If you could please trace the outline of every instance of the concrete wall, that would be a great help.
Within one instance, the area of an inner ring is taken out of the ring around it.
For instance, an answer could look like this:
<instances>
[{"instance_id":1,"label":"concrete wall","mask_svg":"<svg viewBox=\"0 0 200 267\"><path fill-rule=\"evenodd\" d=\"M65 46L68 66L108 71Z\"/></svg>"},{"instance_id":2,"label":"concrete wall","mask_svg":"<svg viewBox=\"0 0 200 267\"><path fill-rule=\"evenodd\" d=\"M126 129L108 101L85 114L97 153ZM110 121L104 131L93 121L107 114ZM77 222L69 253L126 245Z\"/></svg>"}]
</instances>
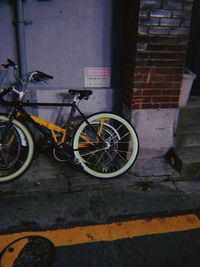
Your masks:
<instances>
[{"instance_id":1,"label":"concrete wall","mask_svg":"<svg viewBox=\"0 0 200 267\"><path fill-rule=\"evenodd\" d=\"M139 137L140 145L140 151L139 158L151 158L164 156L169 149L169 148L173 146L176 128L179 109L143 109L139 110L132 111L131 123L135 126Z\"/></svg>"},{"instance_id":2,"label":"concrete wall","mask_svg":"<svg viewBox=\"0 0 200 267\"><path fill-rule=\"evenodd\" d=\"M42 2L36 1L27 1L24 5L24 12L26 19L32 20L32 24L26 26L26 42L27 48L28 70L40 69L51 73L55 78L51 85L55 88L67 87L78 88L84 86L84 67L111 67L111 24L112 6L111 0L84 0L84 6L82 0L65 1L63 0Z\"/></svg>"},{"instance_id":3,"label":"concrete wall","mask_svg":"<svg viewBox=\"0 0 200 267\"><path fill-rule=\"evenodd\" d=\"M11 5L9 5L7 1L0 1L0 64L5 63L7 58L10 58L16 61L17 60L16 55L16 47L15 30L13 24L14 15L13 13L13 9ZM8 76L4 83L5 87L7 85L11 77L12 76ZM0 78L2 77L4 73L4 69L0 68Z\"/></svg>"},{"instance_id":4,"label":"concrete wall","mask_svg":"<svg viewBox=\"0 0 200 267\"><path fill-rule=\"evenodd\" d=\"M54 75L54 80L42 88L37 88L36 95L38 101L62 101L59 94L68 91L64 89L75 88L84 88L84 67L111 67L111 38L112 16L112 0L85 0L83 6L83 1L79 0L71 1L58 0L49 2L27 1L24 6L25 16L32 21L31 25L26 26L26 38L28 66L28 70L36 69L40 69ZM84 111L88 113L103 110L111 110L113 107L113 90L110 88L94 88L95 94L95 104L82 104ZM39 108L39 116L47 120L54 120L55 114L51 109ZM44 89L51 89L48 92Z\"/></svg>"},{"instance_id":5,"label":"concrete wall","mask_svg":"<svg viewBox=\"0 0 200 267\"><path fill-rule=\"evenodd\" d=\"M24 2L24 19L32 23L25 25L25 34L27 61L28 71L35 70L40 70L48 73L54 76L54 80L50 81L47 85L41 84L31 86L35 100L40 101L61 101L60 94L71 88L84 88L84 67L112 67L113 58L113 54L112 50L113 42L112 26L113 22L113 5L112 0L84 0L84 5L82 0L64 1L66 0L44 1L29 0ZM109 110L118 109L120 104L120 90L116 88L119 81L119 66L118 71L115 75L117 82L111 82L116 87L93 88L95 99L86 105L83 104L83 108L86 113L91 113L103 110ZM0 30L0 37L2 41L6 37L7 44L1 55L1 62L8 57L13 58L15 61L17 57L15 41L15 29L12 23L14 8L5 0L0 3L0 21L3 26ZM39 116L50 121L54 116L52 109L47 109L39 108ZM115 50L119 59L120 57L119 50L116 45L118 36L115 30ZM121 61L114 59L119 65Z\"/></svg>"},{"instance_id":6,"label":"concrete wall","mask_svg":"<svg viewBox=\"0 0 200 267\"><path fill-rule=\"evenodd\" d=\"M5 62L3 61L7 58L14 58L12 59L16 60L16 52L15 35L15 31L13 25L13 20L14 16L13 14L13 10L12 6L7 3L7 1L0 1L0 46L1 50L0 55L0 63Z\"/></svg>"}]
</instances>

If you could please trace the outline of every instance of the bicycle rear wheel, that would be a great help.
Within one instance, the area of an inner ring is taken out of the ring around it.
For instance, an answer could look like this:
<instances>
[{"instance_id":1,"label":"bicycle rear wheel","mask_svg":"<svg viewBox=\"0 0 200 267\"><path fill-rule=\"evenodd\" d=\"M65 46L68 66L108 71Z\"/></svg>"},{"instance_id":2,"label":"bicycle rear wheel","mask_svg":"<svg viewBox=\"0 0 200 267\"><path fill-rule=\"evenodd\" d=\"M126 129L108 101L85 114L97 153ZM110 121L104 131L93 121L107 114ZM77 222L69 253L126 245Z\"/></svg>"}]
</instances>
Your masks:
<instances>
[{"instance_id":1,"label":"bicycle rear wheel","mask_svg":"<svg viewBox=\"0 0 200 267\"><path fill-rule=\"evenodd\" d=\"M89 123L83 122L76 131L73 142L73 147L75 156L78 160L86 172L91 175L100 178L113 178L123 174L132 166L137 157L139 146L137 134L133 127L123 118L117 115L109 113L100 113L91 116L87 119Z\"/></svg>"},{"instance_id":2,"label":"bicycle rear wheel","mask_svg":"<svg viewBox=\"0 0 200 267\"><path fill-rule=\"evenodd\" d=\"M16 120L14 120L9 127L7 127L8 123L8 119L5 115L0 115L0 183L9 182L13 180L23 174L29 166L32 160L33 156L34 147L33 140L29 131L23 124ZM4 134L6 130L6 135Z\"/></svg>"}]
</instances>

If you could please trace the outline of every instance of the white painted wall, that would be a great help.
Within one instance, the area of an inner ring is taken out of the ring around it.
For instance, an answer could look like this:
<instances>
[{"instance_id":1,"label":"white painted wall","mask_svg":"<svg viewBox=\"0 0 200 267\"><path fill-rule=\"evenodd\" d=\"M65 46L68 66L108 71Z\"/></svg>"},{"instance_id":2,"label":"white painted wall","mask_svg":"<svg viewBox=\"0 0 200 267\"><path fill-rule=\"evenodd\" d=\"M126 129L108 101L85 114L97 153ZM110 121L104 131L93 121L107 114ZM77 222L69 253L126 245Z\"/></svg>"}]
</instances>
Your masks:
<instances>
[{"instance_id":1,"label":"white painted wall","mask_svg":"<svg viewBox=\"0 0 200 267\"><path fill-rule=\"evenodd\" d=\"M148 109L144 110L138 110L132 111L131 116L131 121L137 131L139 137L140 145L140 151L139 158L152 158L157 157L164 156L169 149L169 148L173 146L174 142L174 137L176 129L178 115L179 109Z\"/></svg>"},{"instance_id":2,"label":"white painted wall","mask_svg":"<svg viewBox=\"0 0 200 267\"><path fill-rule=\"evenodd\" d=\"M31 86L32 96L37 101L55 102L58 101L58 95L66 89L76 89L84 88L84 67L108 67L112 68L112 62L113 50L116 50L118 31L115 31L115 43L113 40L112 24L113 16L113 4L112 0L78 0L68 1L64 0L48 1L44 1L28 0L23 2L25 19L32 22L25 26L25 37L28 71L35 70L40 70L48 73L54 76L54 79L47 84L40 84ZM13 23L14 15L14 9L13 5L9 5L9 0L0 1L0 21L1 25L0 32L1 47L0 62L3 62L7 57L17 60L15 27ZM117 109L120 105L119 89L114 88L111 86L108 88L93 88L95 97L94 101L88 101L84 108L87 113L93 113L99 111ZM40 108L38 115L48 120L53 116L52 110L45 110ZM115 68L115 80L119 81L119 70L117 73ZM116 62L118 61L118 71L119 69L119 60L120 56L118 52ZM3 47L4 39L6 45ZM116 88L116 81L113 83Z\"/></svg>"},{"instance_id":3,"label":"white painted wall","mask_svg":"<svg viewBox=\"0 0 200 267\"><path fill-rule=\"evenodd\" d=\"M13 24L14 15L13 13L13 9L11 5L9 5L7 1L0 1L0 64L5 63L7 58L10 58L16 61L17 60L16 53L16 46L15 41L16 43L15 34L15 30ZM14 77L12 75L8 75L7 78L2 85L2 87L8 85L10 81L10 79ZM5 69L1 68L0 69L0 80L3 75L4 75L5 71Z\"/></svg>"},{"instance_id":4,"label":"white painted wall","mask_svg":"<svg viewBox=\"0 0 200 267\"><path fill-rule=\"evenodd\" d=\"M78 88L84 86L84 67L111 67L111 38L112 16L112 0L75 0L71 1L61 0L43 2L37 1L26 1L24 4L24 16L28 19L32 21L32 24L26 26L26 42L27 50L28 70L40 69L52 74L55 78L51 85L55 88Z\"/></svg>"}]
</instances>

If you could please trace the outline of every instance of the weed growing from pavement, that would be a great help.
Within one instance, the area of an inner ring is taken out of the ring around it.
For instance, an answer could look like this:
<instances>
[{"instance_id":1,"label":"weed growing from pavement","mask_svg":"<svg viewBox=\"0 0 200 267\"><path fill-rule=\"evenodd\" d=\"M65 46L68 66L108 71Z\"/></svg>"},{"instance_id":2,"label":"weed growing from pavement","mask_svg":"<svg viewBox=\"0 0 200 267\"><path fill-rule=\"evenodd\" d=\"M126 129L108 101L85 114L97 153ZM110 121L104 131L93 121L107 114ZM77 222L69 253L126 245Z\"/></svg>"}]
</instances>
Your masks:
<instances>
[{"instance_id":1,"label":"weed growing from pavement","mask_svg":"<svg viewBox=\"0 0 200 267\"><path fill-rule=\"evenodd\" d=\"M138 181L135 183L135 187L140 190L145 191L151 191L154 183L153 181L148 181L148 178L143 179L145 180Z\"/></svg>"}]
</instances>

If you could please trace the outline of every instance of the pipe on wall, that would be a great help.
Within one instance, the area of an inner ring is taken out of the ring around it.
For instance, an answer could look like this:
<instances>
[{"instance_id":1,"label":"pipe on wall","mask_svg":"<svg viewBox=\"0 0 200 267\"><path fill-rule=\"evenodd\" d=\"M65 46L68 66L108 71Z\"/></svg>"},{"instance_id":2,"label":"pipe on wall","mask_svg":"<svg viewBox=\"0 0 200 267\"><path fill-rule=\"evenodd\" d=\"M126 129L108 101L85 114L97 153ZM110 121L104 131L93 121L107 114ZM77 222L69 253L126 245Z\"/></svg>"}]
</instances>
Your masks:
<instances>
[{"instance_id":1,"label":"pipe on wall","mask_svg":"<svg viewBox=\"0 0 200 267\"><path fill-rule=\"evenodd\" d=\"M19 72L21 78L27 71L27 64L26 49L25 36L24 19L23 0L16 0L16 23L17 41L18 52L19 68Z\"/></svg>"}]
</instances>

